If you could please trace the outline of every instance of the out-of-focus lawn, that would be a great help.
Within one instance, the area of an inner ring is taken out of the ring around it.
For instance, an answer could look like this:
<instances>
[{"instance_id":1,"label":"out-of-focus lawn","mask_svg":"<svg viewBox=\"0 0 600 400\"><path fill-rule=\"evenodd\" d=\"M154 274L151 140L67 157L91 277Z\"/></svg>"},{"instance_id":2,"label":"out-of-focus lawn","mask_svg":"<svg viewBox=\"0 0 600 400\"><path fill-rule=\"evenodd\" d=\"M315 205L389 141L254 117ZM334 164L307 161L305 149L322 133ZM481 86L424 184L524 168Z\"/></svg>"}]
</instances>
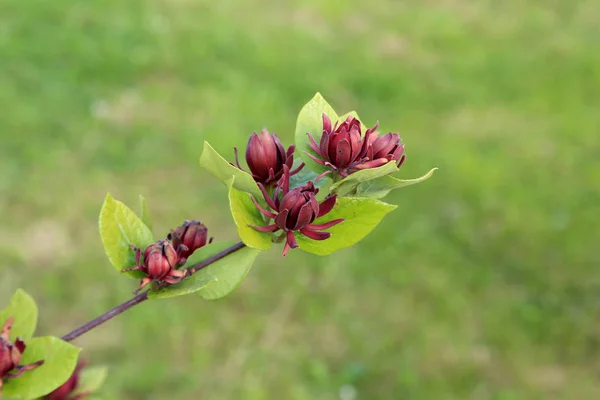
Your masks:
<instances>
[{"instance_id":1,"label":"out-of-focus lawn","mask_svg":"<svg viewBox=\"0 0 600 400\"><path fill-rule=\"evenodd\" d=\"M600 167L600 61L597 1L339 0L254 1L134 0L41 1L3 0L0 9L0 305L20 286L35 296L41 307L40 333L61 335L129 297L137 282L120 277L104 257L95 222L106 191L135 206L138 192L148 197L158 234L190 217L203 220L219 240L235 240L236 234L226 204L224 187L199 168L197 161L204 139L233 158L232 146L244 146L249 134L266 126L291 144L297 111L319 90L340 111L356 109L369 126L379 120L384 131L400 130L408 150L403 176L416 177L436 165L441 170L428 182L396 192L387 200L400 206L365 241L332 257L321 258L294 251L281 263L278 248L261 257L242 286L230 298L210 303L191 296L145 304L78 339L91 363L108 363L111 372L104 389L106 399L568 399L591 399L600 397L600 326L598 319L600 284Z\"/></svg>"}]
</instances>

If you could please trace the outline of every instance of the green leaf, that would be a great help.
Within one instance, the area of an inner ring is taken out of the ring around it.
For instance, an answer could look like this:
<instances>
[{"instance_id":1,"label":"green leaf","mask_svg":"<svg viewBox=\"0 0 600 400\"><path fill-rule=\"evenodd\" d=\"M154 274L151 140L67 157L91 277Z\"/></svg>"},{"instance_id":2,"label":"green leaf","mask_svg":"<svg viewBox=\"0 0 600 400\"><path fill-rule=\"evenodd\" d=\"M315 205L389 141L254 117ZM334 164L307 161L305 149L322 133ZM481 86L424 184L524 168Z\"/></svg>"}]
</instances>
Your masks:
<instances>
[{"instance_id":1,"label":"green leaf","mask_svg":"<svg viewBox=\"0 0 600 400\"><path fill-rule=\"evenodd\" d=\"M130 247L131 243L139 248L143 249L153 242L153 236L150 230L134 212L121 202L114 199L109 193L106 197L100 213L99 222L100 233L106 254L113 266L120 272L122 269L131 267L135 265L135 257L134 252ZM145 276L141 271L132 271L121 274L136 278Z\"/></svg>"},{"instance_id":2,"label":"green leaf","mask_svg":"<svg viewBox=\"0 0 600 400\"><path fill-rule=\"evenodd\" d=\"M316 224L323 223L340 218L344 218L344 222L326 230L332 234L330 238L322 241L317 241L310 239L305 236L300 234L296 234L297 241L301 249L308 252L319 255L327 255L344 248L354 245L365 237L377 226L384 216L396 208L397 206L385 203L374 199L368 198L346 197L348 198L338 198L336 204L331 212L315 221Z\"/></svg>"},{"instance_id":3,"label":"green leaf","mask_svg":"<svg viewBox=\"0 0 600 400\"><path fill-rule=\"evenodd\" d=\"M308 168L304 167L304 168L294 175L290 177L290 189L292 189L306 185L307 181L308 182L312 180L316 188L321 188L327 186L332 180L327 176L323 177L314 183L314 179L319 175L317 173Z\"/></svg>"},{"instance_id":4,"label":"green leaf","mask_svg":"<svg viewBox=\"0 0 600 400\"><path fill-rule=\"evenodd\" d=\"M438 168L433 168L427 173L419 178L413 179L403 180L390 176L384 176L377 179L359 184L356 190L356 196L362 197L383 198L393 190L418 183L426 180L431 177Z\"/></svg>"},{"instance_id":5,"label":"green leaf","mask_svg":"<svg viewBox=\"0 0 600 400\"><path fill-rule=\"evenodd\" d=\"M106 379L108 372L108 368L104 366L96 366L92 367L86 367L81 370L80 378L77 389L73 393L74 395L82 393L90 393L98 391Z\"/></svg>"},{"instance_id":6,"label":"green leaf","mask_svg":"<svg viewBox=\"0 0 600 400\"><path fill-rule=\"evenodd\" d=\"M148 293L148 298L153 299L170 298L194 293L204 288L217 282L217 278L208 274L198 275L200 274L196 273L184 279L179 283L156 289L151 289ZM199 253L201 249L195 252L194 254Z\"/></svg>"},{"instance_id":7,"label":"green leaf","mask_svg":"<svg viewBox=\"0 0 600 400\"><path fill-rule=\"evenodd\" d=\"M376 179L398 171L398 169L395 162L391 161L384 165L376 168L367 169L358 171L351 174L345 178L331 185L329 189L331 193L335 193L342 197L350 194L355 191L355 190L360 183Z\"/></svg>"},{"instance_id":8,"label":"green leaf","mask_svg":"<svg viewBox=\"0 0 600 400\"><path fill-rule=\"evenodd\" d=\"M140 194L139 196L140 208L140 218L149 229L152 230L152 221L148 206L145 197Z\"/></svg>"},{"instance_id":9,"label":"green leaf","mask_svg":"<svg viewBox=\"0 0 600 400\"><path fill-rule=\"evenodd\" d=\"M222 298L234 291L241 283L247 275L260 251L249 247L244 247L236 251L204 268L196 272L192 277L204 278L215 277L216 281L198 291L199 295L208 300L214 300ZM188 262L190 266L198 263L234 245L236 242L217 242L200 249L194 253Z\"/></svg>"},{"instance_id":10,"label":"green leaf","mask_svg":"<svg viewBox=\"0 0 600 400\"><path fill-rule=\"evenodd\" d=\"M30 296L22 289L17 289L11 298L7 307L0 311L0 328L10 317L14 317L14 321L12 326L11 337L13 341L18 337L25 341L29 340L33 335L35 331L37 322L38 312L37 306L33 298Z\"/></svg>"},{"instance_id":11,"label":"green leaf","mask_svg":"<svg viewBox=\"0 0 600 400\"><path fill-rule=\"evenodd\" d=\"M262 226L266 225L262 215L253 203L248 193L235 189L235 177L228 181L229 191L229 195L230 209L235 223L237 227L238 234L244 243L250 247L262 250L268 250L272 244L272 233L259 232L249 225Z\"/></svg>"},{"instance_id":12,"label":"green leaf","mask_svg":"<svg viewBox=\"0 0 600 400\"><path fill-rule=\"evenodd\" d=\"M262 197L259 187L254 180L251 175L233 166L221 156L211 147L209 143L205 141L203 150L200 159L200 165L207 170L214 176L225 184L233 177L235 178L234 185L235 188L241 191L253 194L259 201Z\"/></svg>"},{"instance_id":13,"label":"green leaf","mask_svg":"<svg viewBox=\"0 0 600 400\"><path fill-rule=\"evenodd\" d=\"M295 134L296 151L295 155L303 160L308 168L318 173L325 172L328 168L315 162L303 152L309 152L314 155L316 155L309 145L310 143L307 133L310 133L318 144L322 135L323 128L322 115L324 112L330 118L333 124L338 118L337 114L320 93L317 93L301 110L297 118Z\"/></svg>"},{"instance_id":14,"label":"green leaf","mask_svg":"<svg viewBox=\"0 0 600 400\"><path fill-rule=\"evenodd\" d=\"M33 370L24 372L20 377L5 381L3 388L3 394L13 397L22 398L26 400L39 398L53 391L67 381L74 371L78 360L80 349L58 338L49 336L33 338L26 342L26 346L21 363L23 365L36 362L43 359L45 363Z\"/></svg>"}]
</instances>

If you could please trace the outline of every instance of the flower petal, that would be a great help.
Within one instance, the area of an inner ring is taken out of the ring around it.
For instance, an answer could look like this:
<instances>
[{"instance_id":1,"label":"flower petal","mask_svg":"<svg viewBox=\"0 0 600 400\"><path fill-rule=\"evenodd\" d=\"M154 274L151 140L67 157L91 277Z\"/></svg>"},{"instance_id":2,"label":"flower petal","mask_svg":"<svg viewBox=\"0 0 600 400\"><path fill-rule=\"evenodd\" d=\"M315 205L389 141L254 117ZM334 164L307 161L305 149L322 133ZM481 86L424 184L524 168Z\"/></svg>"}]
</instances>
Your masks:
<instances>
[{"instance_id":1,"label":"flower petal","mask_svg":"<svg viewBox=\"0 0 600 400\"><path fill-rule=\"evenodd\" d=\"M321 230L330 228L344 221L344 219L337 219L321 224L311 224L307 225L307 228L313 230Z\"/></svg>"},{"instance_id":2,"label":"flower petal","mask_svg":"<svg viewBox=\"0 0 600 400\"><path fill-rule=\"evenodd\" d=\"M323 240L327 239L331 236L331 232L319 232L311 230L307 228L304 228L300 230L302 234L314 240Z\"/></svg>"},{"instance_id":3,"label":"flower petal","mask_svg":"<svg viewBox=\"0 0 600 400\"><path fill-rule=\"evenodd\" d=\"M319 206L319 211L317 217L320 217L327 214L332 210L336 203L337 197L336 195L326 198Z\"/></svg>"}]
</instances>

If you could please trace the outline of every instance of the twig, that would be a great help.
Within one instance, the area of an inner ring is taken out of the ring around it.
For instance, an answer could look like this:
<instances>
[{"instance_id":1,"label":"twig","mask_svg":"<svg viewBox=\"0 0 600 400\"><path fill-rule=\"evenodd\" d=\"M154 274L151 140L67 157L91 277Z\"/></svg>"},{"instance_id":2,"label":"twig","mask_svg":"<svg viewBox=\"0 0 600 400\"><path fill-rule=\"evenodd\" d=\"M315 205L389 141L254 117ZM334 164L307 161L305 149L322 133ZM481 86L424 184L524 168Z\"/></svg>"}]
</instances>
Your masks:
<instances>
[{"instance_id":1,"label":"twig","mask_svg":"<svg viewBox=\"0 0 600 400\"><path fill-rule=\"evenodd\" d=\"M142 303L148 299L148 290L137 295L123 303L117 306L91 321L90 321L62 337L62 340L69 342L120 314L138 304ZM193 266L186 269L192 274L205 267L245 247L244 242L239 242L235 244Z\"/></svg>"}]
</instances>

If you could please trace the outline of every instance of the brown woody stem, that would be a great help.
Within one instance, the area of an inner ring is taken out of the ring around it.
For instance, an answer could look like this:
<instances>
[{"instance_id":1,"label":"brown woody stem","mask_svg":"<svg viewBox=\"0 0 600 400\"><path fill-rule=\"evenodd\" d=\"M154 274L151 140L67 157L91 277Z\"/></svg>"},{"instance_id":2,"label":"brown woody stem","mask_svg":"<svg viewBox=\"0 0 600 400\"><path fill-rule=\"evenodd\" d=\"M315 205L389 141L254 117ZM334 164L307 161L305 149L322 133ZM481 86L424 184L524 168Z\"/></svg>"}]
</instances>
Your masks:
<instances>
[{"instance_id":1,"label":"brown woody stem","mask_svg":"<svg viewBox=\"0 0 600 400\"><path fill-rule=\"evenodd\" d=\"M120 314L138 304L142 303L148 299L148 291L146 291L137 295L123 303L117 306L91 321L90 321L62 337L62 340L69 342ZM192 274L229 255L245 247L244 242L239 242L210 257L197 264L196 264L186 269Z\"/></svg>"}]
</instances>

